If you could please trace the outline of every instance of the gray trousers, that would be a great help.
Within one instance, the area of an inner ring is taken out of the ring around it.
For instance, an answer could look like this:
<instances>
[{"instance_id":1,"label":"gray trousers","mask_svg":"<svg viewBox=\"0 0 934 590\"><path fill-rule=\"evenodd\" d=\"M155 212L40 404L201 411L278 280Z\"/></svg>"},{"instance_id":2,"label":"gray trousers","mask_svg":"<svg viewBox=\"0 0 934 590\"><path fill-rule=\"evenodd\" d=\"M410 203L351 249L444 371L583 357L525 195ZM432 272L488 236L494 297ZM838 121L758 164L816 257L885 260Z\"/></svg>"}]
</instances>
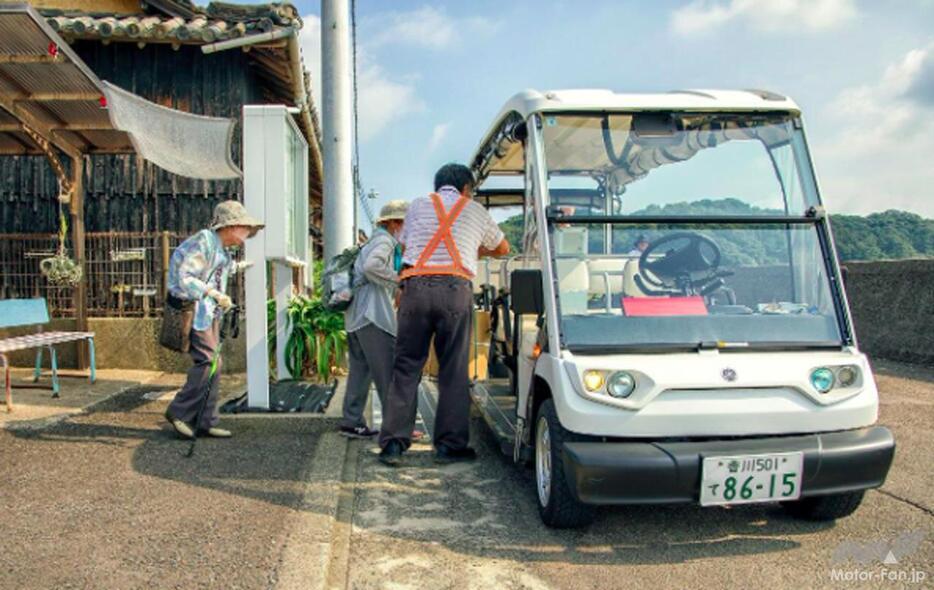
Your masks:
<instances>
[{"instance_id":1,"label":"gray trousers","mask_svg":"<svg viewBox=\"0 0 934 590\"><path fill-rule=\"evenodd\" d=\"M473 312L471 283L463 278L438 275L413 277L404 281L400 306L396 350L391 386L383 411L383 420L379 440L380 447L384 447L392 440L397 440L407 449L410 445L416 415L418 387L433 335L439 366L439 396L434 433L434 447L444 446L455 450L465 448L469 441L469 410L470 406L468 369L471 316Z\"/></svg>"},{"instance_id":2,"label":"gray trousers","mask_svg":"<svg viewBox=\"0 0 934 590\"><path fill-rule=\"evenodd\" d=\"M370 386L374 381L381 404L385 407L386 399L390 386L394 350L396 338L371 323L361 329L348 333L349 372L343 404L343 415L341 426L351 428L367 426L363 413L368 399Z\"/></svg>"},{"instance_id":3,"label":"gray trousers","mask_svg":"<svg viewBox=\"0 0 934 590\"><path fill-rule=\"evenodd\" d=\"M204 398L205 390L208 384L212 360L219 343L219 322L215 320L211 327L204 331L192 330L190 336L190 354L194 363L193 367L188 371L186 383L179 391L168 408L173 416L193 426ZM218 356L216 377L210 385L210 397L198 428L205 429L216 426L219 421L216 407L219 388L219 379L222 363Z\"/></svg>"}]
</instances>

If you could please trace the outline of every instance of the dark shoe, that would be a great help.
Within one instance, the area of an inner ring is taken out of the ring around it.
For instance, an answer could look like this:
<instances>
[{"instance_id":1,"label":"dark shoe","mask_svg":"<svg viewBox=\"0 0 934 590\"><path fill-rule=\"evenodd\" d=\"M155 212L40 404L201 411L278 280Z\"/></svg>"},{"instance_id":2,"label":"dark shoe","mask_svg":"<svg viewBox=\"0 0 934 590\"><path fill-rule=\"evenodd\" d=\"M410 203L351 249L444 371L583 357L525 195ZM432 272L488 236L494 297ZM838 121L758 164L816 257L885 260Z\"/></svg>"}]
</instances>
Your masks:
<instances>
[{"instance_id":1,"label":"dark shoe","mask_svg":"<svg viewBox=\"0 0 934 590\"><path fill-rule=\"evenodd\" d=\"M436 450L435 459L435 463L450 463L476 460L477 456L476 451L470 447L466 447L459 449L452 449L443 445L439 445Z\"/></svg>"},{"instance_id":2,"label":"dark shoe","mask_svg":"<svg viewBox=\"0 0 934 590\"><path fill-rule=\"evenodd\" d=\"M401 463L403 452L403 446L398 440L390 440L382 450L379 455L379 461L386 465L395 467Z\"/></svg>"},{"instance_id":3,"label":"dark shoe","mask_svg":"<svg viewBox=\"0 0 934 590\"><path fill-rule=\"evenodd\" d=\"M194 437L194 433L191 427L183 421L176 418L168 408L164 415L167 420L173 427L177 434L183 438L190 439Z\"/></svg>"},{"instance_id":4,"label":"dark shoe","mask_svg":"<svg viewBox=\"0 0 934 590\"><path fill-rule=\"evenodd\" d=\"M378 431L372 430L366 426L352 427L345 427L341 426L338 432L343 436L356 439L369 439L378 434Z\"/></svg>"}]
</instances>

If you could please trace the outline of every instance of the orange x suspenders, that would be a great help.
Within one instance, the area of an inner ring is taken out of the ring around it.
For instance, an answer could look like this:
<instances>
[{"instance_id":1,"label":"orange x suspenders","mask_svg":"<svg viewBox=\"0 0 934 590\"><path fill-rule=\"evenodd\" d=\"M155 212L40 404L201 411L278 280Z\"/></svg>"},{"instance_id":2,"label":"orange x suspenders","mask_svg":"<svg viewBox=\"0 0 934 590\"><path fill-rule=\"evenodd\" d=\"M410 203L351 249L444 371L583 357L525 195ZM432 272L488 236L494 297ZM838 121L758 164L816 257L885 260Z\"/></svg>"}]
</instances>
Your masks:
<instances>
[{"instance_id":1,"label":"orange x suspenders","mask_svg":"<svg viewBox=\"0 0 934 590\"><path fill-rule=\"evenodd\" d=\"M450 210L445 212L441 197L435 193L430 194L439 223L439 227L424 249L415 265L401 272L400 279L406 279L414 276L437 275L444 275L455 276L471 280L472 276L463 265L458 248L453 238L452 229L454 223L470 200L462 195ZM429 260L443 241L452 260L452 265L428 265Z\"/></svg>"}]
</instances>

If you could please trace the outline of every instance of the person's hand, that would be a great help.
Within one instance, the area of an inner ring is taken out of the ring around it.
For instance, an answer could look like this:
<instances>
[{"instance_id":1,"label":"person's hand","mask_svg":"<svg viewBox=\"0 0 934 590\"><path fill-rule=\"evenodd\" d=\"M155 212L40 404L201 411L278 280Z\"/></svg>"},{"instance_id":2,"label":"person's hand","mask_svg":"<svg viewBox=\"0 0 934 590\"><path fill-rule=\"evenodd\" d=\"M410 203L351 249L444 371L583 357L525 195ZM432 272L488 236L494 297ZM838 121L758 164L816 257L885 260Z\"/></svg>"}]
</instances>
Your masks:
<instances>
[{"instance_id":1,"label":"person's hand","mask_svg":"<svg viewBox=\"0 0 934 590\"><path fill-rule=\"evenodd\" d=\"M394 296L394 307L398 310L399 308L401 303L402 291L401 289L397 289Z\"/></svg>"},{"instance_id":2,"label":"person's hand","mask_svg":"<svg viewBox=\"0 0 934 590\"><path fill-rule=\"evenodd\" d=\"M214 299L219 307L225 312L233 307L233 302L229 296L217 290L212 288L207 293L207 295Z\"/></svg>"},{"instance_id":3,"label":"person's hand","mask_svg":"<svg viewBox=\"0 0 934 590\"><path fill-rule=\"evenodd\" d=\"M255 263L252 261L243 260L245 261L240 261L235 263L235 272L238 273L242 272L248 268L252 267Z\"/></svg>"}]
</instances>

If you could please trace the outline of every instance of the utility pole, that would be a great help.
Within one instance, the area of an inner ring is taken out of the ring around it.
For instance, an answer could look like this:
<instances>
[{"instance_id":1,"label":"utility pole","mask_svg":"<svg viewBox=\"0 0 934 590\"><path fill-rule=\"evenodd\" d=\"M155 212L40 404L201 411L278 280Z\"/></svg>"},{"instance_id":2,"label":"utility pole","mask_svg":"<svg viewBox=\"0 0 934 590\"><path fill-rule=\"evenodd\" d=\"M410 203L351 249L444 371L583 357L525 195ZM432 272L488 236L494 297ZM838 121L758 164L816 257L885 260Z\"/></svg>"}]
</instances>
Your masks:
<instances>
[{"instance_id":1,"label":"utility pole","mask_svg":"<svg viewBox=\"0 0 934 590\"><path fill-rule=\"evenodd\" d=\"M355 243L354 222L355 198L352 165L352 98L351 89L349 7L348 0L321 0L322 24L322 113L324 184L323 207L324 241L324 258L328 260Z\"/></svg>"}]
</instances>

